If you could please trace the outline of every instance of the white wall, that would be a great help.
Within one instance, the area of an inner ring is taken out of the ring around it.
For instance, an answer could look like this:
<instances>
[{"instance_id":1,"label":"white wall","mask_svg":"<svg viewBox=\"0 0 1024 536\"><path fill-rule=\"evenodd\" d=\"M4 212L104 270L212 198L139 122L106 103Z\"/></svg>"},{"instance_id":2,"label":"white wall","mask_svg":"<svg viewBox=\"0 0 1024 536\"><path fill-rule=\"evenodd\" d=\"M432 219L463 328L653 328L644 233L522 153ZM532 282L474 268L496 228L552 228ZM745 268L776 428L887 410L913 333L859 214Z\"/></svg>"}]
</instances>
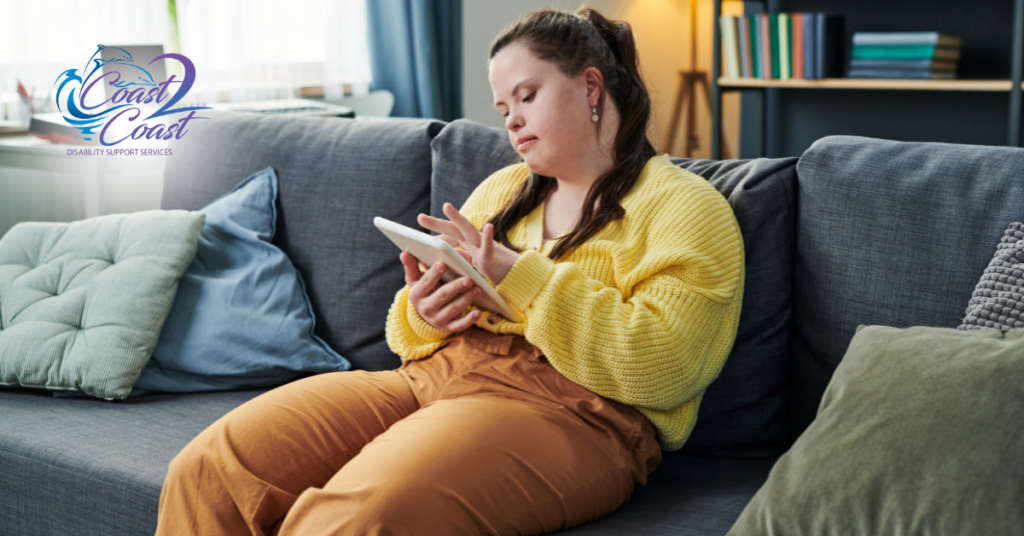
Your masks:
<instances>
[{"instance_id":1,"label":"white wall","mask_svg":"<svg viewBox=\"0 0 1024 536\"><path fill-rule=\"evenodd\" d=\"M463 107L464 117L490 126L503 127L504 122L501 116L492 106L494 99L487 77L487 57L491 42L505 26L511 23L518 17L535 10L547 7L573 12L583 5L596 9L606 16L610 16L612 6L618 3L617 0L597 0L582 2L578 0L552 0L548 1L530 0L463 0Z\"/></svg>"}]
</instances>

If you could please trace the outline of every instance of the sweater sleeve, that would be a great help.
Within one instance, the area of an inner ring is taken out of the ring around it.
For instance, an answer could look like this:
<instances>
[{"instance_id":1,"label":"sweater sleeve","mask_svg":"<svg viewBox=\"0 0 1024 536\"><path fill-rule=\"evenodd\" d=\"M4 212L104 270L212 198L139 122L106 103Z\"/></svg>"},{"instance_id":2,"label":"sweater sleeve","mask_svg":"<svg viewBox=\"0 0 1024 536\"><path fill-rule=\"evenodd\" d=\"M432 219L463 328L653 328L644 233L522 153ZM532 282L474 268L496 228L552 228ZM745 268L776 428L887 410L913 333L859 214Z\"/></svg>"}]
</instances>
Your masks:
<instances>
[{"instance_id":1,"label":"sweater sleeve","mask_svg":"<svg viewBox=\"0 0 1024 536\"><path fill-rule=\"evenodd\" d=\"M626 250L639 252L637 259L618 259L613 263L634 266L616 278L616 287L589 276L574 262L555 262L535 250L526 250L499 284L498 292L526 317L525 337L543 351L551 364L568 378L600 395L628 404L662 412L673 410L697 398L718 375L731 348L739 321L736 301L742 297L744 255L742 240L734 215L723 197L703 193L698 201L661 205L662 217L649 219L645 245Z\"/></svg>"},{"instance_id":2,"label":"sweater sleeve","mask_svg":"<svg viewBox=\"0 0 1024 536\"><path fill-rule=\"evenodd\" d=\"M419 359L430 355L440 347L444 340L450 333L435 327L423 320L408 297L411 288L406 284L397 294L388 314L385 330L387 341L390 349L401 357L403 361Z\"/></svg>"}]
</instances>

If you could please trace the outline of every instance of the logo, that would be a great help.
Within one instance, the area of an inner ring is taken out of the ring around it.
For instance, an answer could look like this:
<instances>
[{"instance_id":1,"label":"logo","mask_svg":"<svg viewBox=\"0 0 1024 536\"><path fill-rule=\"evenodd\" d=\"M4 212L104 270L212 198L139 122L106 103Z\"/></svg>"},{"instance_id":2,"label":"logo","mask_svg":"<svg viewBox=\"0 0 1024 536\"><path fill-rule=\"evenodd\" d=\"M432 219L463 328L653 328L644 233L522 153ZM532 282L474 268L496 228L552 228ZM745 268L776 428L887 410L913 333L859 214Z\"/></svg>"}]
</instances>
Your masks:
<instances>
[{"instance_id":1,"label":"logo","mask_svg":"<svg viewBox=\"0 0 1024 536\"><path fill-rule=\"evenodd\" d=\"M112 146L127 140L159 140L180 139L187 131L188 122L195 119L210 119L206 117L196 117L196 111L211 107L192 107L170 108L185 96L194 83L196 74L194 65L186 56L169 52L156 57L147 65L136 64L129 52L121 48L98 45L97 49L81 71L70 69L61 73L55 82L57 89L57 105L66 122L81 132L83 139L91 141L96 137L103 146ZM166 58L180 62L184 69L184 79L178 80L174 74L163 81L153 80L151 63ZM86 105L87 95L106 92L103 84L118 88L111 97L91 106ZM154 119L187 112L187 116L179 118L167 125ZM110 66L109 72L100 73L103 66Z\"/></svg>"}]
</instances>

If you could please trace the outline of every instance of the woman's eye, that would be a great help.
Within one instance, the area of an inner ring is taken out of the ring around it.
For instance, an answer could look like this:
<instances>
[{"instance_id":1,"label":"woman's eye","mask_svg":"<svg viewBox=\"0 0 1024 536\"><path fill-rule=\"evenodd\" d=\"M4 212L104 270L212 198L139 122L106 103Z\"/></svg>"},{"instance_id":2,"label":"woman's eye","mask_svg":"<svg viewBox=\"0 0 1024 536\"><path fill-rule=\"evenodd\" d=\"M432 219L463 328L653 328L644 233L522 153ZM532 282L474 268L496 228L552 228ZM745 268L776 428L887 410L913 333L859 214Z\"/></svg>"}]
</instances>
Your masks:
<instances>
[{"instance_id":1,"label":"woman's eye","mask_svg":"<svg viewBox=\"0 0 1024 536\"><path fill-rule=\"evenodd\" d=\"M527 96L524 100L524 102L528 102L528 101L532 100L532 99L535 94L535 93Z\"/></svg>"}]
</instances>

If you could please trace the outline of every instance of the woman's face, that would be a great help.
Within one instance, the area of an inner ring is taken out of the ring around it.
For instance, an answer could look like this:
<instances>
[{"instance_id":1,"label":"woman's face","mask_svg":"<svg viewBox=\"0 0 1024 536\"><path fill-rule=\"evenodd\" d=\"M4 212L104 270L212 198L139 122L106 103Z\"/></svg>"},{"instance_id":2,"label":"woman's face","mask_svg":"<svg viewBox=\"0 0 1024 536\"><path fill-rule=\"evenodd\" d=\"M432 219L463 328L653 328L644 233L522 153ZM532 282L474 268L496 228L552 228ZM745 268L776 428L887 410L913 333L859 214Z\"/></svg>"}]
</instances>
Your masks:
<instances>
[{"instance_id":1,"label":"woman's face","mask_svg":"<svg viewBox=\"0 0 1024 536\"><path fill-rule=\"evenodd\" d=\"M554 64L536 58L524 45L517 42L502 48L489 62L489 80L494 96L495 107L504 117L512 146L524 159L530 169L539 174L551 177L566 177L578 174L580 163L593 159L599 148L595 125L591 119L591 104L596 105L600 91L601 78L599 70L590 66L579 77L571 78L561 73Z\"/></svg>"}]
</instances>

